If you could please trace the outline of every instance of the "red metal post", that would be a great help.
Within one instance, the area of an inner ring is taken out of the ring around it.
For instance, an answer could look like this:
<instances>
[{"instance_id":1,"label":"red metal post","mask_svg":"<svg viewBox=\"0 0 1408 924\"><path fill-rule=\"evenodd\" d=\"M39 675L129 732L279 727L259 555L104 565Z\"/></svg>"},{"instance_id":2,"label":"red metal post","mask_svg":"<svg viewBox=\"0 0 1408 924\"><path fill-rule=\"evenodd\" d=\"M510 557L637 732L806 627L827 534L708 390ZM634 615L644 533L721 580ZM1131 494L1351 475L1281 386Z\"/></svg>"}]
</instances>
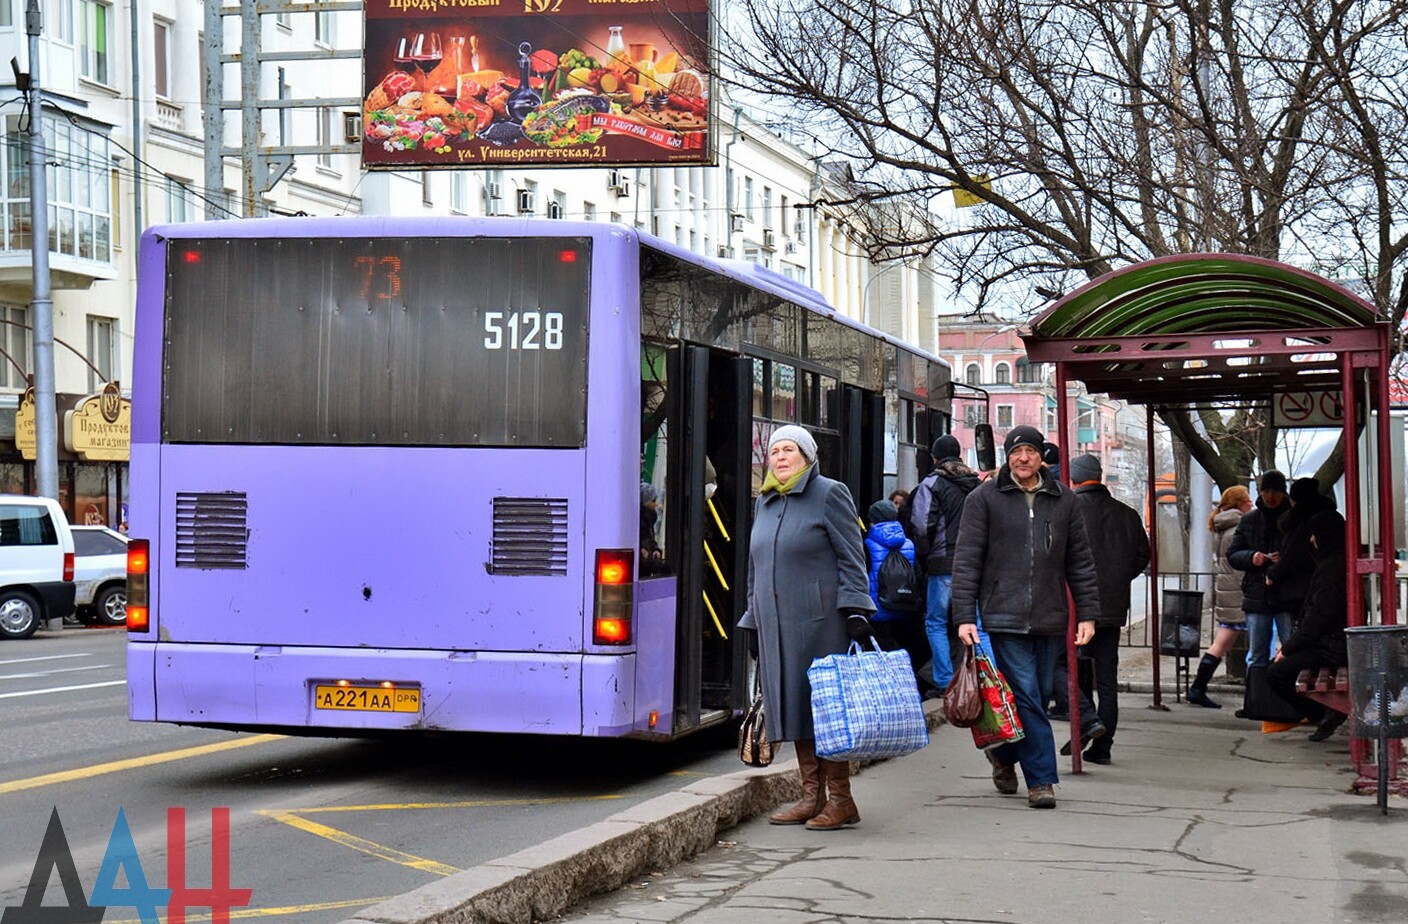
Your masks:
<instances>
[{"instance_id":1,"label":"red metal post","mask_svg":"<svg viewBox=\"0 0 1408 924\"><path fill-rule=\"evenodd\" d=\"M1394 485L1391 452L1391 437L1390 400L1388 381L1388 366L1387 327L1380 327L1380 333L1385 345L1376 354L1374 399L1377 406L1377 440L1379 504L1379 531L1381 547L1382 571L1381 578L1382 624L1395 624L1397 620L1397 592L1396 539L1393 526Z\"/></svg>"},{"instance_id":2,"label":"red metal post","mask_svg":"<svg viewBox=\"0 0 1408 924\"><path fill-rule=\"evenodd\" d=\"M1158 556L1159 538L1157 513L1158 507L1156 461L1154 434L1154 407L1146 404L1146 452L1150 546L1150 599L1149 618L1151 634L1153 700L1151 708L1164 709L1161 699L1161 667L1160 642L1159 560Z\"/></svg>"},{"instance_id":3,"label":"red metal post","mask_svg":"<svg viewBox=\"0 0 1408 924\"><path fill-rule=\"evenodd\" d=\"M1076 612L1073 598L1068 591L1068 629L1065 641L1067 670L1068 713L1072 746L1072 774L1083 773L1083 761L1080 745L1081 741L1080 696L1077 655L1075 646ZM1067 380L1065 364L1058 362L1055 367L1055 402L1057 410L1057 438L1063 483L1070 485L1071 435L1067 399Z\"/></svg>"}]
</instances>

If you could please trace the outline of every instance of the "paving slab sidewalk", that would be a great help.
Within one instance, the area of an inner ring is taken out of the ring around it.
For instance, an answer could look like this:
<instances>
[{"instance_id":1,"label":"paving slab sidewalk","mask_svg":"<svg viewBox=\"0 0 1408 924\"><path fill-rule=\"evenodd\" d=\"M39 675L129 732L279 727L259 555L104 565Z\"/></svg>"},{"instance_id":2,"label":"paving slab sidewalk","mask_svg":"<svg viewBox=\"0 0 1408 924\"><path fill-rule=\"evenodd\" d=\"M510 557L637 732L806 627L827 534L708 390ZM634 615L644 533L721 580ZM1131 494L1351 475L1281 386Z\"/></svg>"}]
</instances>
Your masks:
<instances>
[{"instance_id":1,"label":"paving slab sidewalk","mask_svg":"<svg viewBox=\"0 0 1408 924\"><path fill-rule=\"evenodd\" d=\"M749 820L723 834L715 847L667 872L645 876L617 891L588 901L558 920L572 924L671 922L801 924L815 922L1011 922L1015 924L1222 921L1273 922L1408 922L1408 800L1391 797L1388 817L1380 815L1375 798L1351 795L1347 737L1341 735L1321 744L1307 741L1308 727L1269 736L1230 713L1176 704L1168 713L1148 710L1148 696L1125 696L1112 766L1091 766L1081 776L1064 775L1055 811L1031 810L1023 795L1002 797L991 785L987 763L963 730L944 727L925 751L868 768L852 785L864 820L855 828L825 833Z\"/></svg>"}]
</instances>

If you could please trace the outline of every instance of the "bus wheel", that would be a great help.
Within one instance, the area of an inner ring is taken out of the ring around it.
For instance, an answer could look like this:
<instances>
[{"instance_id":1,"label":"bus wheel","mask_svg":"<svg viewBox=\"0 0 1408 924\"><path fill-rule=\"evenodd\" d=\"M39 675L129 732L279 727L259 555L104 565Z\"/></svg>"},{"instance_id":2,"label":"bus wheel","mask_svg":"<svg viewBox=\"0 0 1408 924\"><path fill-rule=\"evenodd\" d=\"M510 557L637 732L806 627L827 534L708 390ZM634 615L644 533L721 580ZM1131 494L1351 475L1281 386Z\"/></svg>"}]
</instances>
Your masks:
<instances>
[{"instance_id":1,"label":"bus wheel","mask_svg":"<svg viewBox=\"0 0 1408 924\"><path fill-rule=\"evenodd\" d=\"M30 637L37 631L39 620L39 604L29 593L18 590L0 591L0 637L15 639L22 639Z\"/></svg>"}]
</instances>

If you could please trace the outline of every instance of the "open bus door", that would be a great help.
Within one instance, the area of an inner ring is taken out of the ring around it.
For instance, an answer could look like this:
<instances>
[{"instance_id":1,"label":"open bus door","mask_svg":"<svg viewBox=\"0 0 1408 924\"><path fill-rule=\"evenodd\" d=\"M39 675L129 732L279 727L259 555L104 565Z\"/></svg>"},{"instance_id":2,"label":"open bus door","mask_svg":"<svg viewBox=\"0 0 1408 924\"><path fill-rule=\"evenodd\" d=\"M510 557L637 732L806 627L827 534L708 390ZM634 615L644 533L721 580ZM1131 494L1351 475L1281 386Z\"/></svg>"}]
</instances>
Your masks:
<instances>
[{"instance_id":1,"label":"open bus door","mask_svg":"<svg viewBox=\"0 0 1408 924\"><path fill-rule=\"evenodd\" d=\"M841 385L840 437L841 455L839 470L832 476L846 484L850 491L859 513L863 514L871 503L883 497L885 402L884 396L850 385Z\"/></svg>"},{"instance_id":2,"label":"open bus door","mask_svg":"<svg viewBox=\"0 0 1408 924\"><path fill-rule=\"evenodd\" d=\"M667 520L668 542L678 555L673 728L678 732L727 720L743 696L741 646L734 644L735 626L746 599L746 564L749 509L751 362L701 346L686 345L670 351L669 376L678 386L671 391L670 428L668 480L676 513Z\"/></svg>"}]
</instances>

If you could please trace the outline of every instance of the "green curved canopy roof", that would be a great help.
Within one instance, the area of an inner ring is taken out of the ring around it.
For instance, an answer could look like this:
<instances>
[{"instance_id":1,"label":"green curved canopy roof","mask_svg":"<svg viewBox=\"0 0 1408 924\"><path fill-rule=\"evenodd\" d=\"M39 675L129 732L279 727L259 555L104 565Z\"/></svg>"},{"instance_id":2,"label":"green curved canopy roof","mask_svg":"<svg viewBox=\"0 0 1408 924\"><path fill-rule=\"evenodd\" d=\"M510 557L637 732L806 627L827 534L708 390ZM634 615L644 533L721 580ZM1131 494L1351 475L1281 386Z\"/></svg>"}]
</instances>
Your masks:
<instances>
[{"instance_id":1,"label":"green curved canopy roof","mask_svg":"<svg viewBox=\"0 0 1408 924\"><path fill-rule=\"evenodd\" d=\"M1157 333L1193 333L1367 327L1378 321L1372 305L1333 282L1284 264L1249 256L1222 254L1192 254L1159 258L1135 264L1097 279L1051 305L1033 324L1033 335L1043 338L1067 338L1123 336Z\"/></svg>"},{"instance_id":2,"label":"green curved canopy roof","mask_svg":"<svg viewBox=\"0 0 1408 924\"><path fill-rule=\"evenodd\" d=\"M1279 392L1338 389L1342 353L1374 351L1381 369L1387 362L1387 326L1377 316L1372 305L1341 286L1306 271L1261 258L1227 254L1187 254L1160 258L1135 264L1097 279L1059 300L1039 316L1024 339L1030 361L1064 363L1071 378L1083 381L1089 389L1136 403L1183 404L1221 400L1258 400Z\"/></svg>"}]
</instances>

